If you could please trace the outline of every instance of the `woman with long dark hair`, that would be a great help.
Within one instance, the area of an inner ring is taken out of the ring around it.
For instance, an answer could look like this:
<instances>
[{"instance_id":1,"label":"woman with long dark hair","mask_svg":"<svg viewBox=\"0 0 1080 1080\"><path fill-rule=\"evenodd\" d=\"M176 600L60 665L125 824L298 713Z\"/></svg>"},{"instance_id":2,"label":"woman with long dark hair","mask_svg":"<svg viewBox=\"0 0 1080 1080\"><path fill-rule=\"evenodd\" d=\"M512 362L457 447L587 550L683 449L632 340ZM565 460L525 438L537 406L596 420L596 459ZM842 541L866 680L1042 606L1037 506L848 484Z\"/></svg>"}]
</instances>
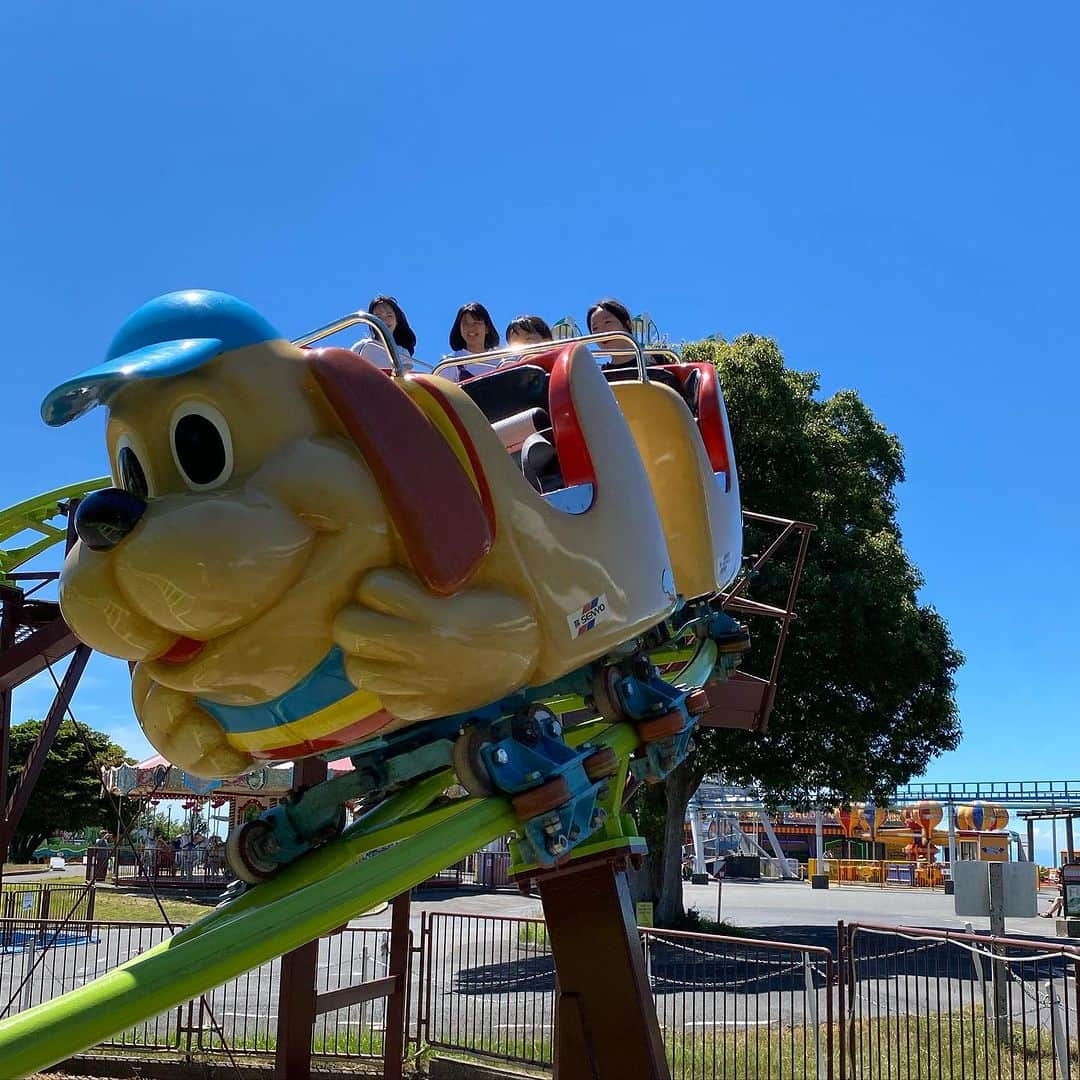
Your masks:
<instances>
[{"instance_id":1,"label":"woman with long dark hair","mask_svg":"<svg viewBox=\"0 0 1080 1080\"><path fill-rule=\"evenodd\" d=\"M634 338L633 320L626 306L614 298L608 297L595 302L587 311L587 325L589 334L597 334L607 332L623 332ZM608 361L607 366L618 367L633 365L635 360L634 354L626 352L633 347L618 336L602 340L598 343L601 349L606 349L616 353L623 352L627 355L612 355Z\"/></svg>"},{"instance_id":2,"label":"woman with long dark hair","mask_svg":"<svg viewBox=\"0 0 1080 1080\"><path fill-rule=\"evenodd\" d=\"M457 312L449 334L449 342L452 357L466 357L479 354L498 347L500 343L499 334L487 309L481 303L473 301L462 305ZM482 363L475 366L462 364L444 369L440 374L458 383L496 365L489 363Z\"/></svg>"},{"instance_id":3,"label":"woman with long dark hair","mask_svg":"<svg viewBox=\"0 0 1080 1080\"><path fill-rule=\"evenodd\" d=\"M411 370L413 362L417 338L409 323L405 314L394 297L381 294L371 300L367 309L369 313L380 319L391 333L398 355L405 370ZM357 342L352 349L380 367L391 367L390 361L379 339L374 337Z\"/></svg>"}]
</instances>

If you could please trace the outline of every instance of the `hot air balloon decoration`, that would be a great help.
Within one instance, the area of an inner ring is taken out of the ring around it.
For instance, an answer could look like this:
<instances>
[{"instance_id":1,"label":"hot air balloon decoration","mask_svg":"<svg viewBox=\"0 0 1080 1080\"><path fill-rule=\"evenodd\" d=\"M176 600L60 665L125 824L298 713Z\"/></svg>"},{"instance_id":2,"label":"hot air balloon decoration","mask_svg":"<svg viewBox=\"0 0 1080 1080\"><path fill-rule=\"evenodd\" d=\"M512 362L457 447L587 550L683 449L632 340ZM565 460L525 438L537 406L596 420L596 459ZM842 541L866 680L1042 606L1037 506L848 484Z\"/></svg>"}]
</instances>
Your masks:
<instances>
[{"instance_id":1,"label":"hot air balloon decoration","mask_svg":"<svg viewBox=\"0 0 1080 1080\"><path fill-rule=\"evenodd\" d=\"M979 831L997 831L1005 828L1009 821L1008 811L1000 804L978 800L971 804L958 806L956 813L956 821L959 828L966 830Z\"/></svg>"},{"instance_id":2,"label":"hot air balloon decoration","mask_svg":"<svg viewBox=\"0 0 1080 1080\"><path fill-rule=\"evenodd\" d=\"M878 806L870 800L861 806L861 815L871 839L876 841L879 830L887 818L887 810Z\"/></svg>"},{"instance_id":3,"label":"hot air balloon decoration","mask_svg":"<svg viewBox=\"0 0 1080 1080\"><path fill-rule=\"evenodd\" d=\"M863 819L858 807L854 805L848 804L834 808L833 812L845 835L849 839L853 837L856 831L860 830Z\"/></svg>"},{"instance_id":4,"label":"hot air balloon decoration","mask_svg":"<svg viewBox=\"0 0 1080 1080\"><path fill-rule=\"evenodd\" d=\"M940 803L932 800L922 800L906 807L903 812L905 824L915 833L920 834L922 841L921 847L925 848L925 856L929 862L937 849L930 842L933 830L941 821L943 817L943 811Z\"/></svg>"}]
</instances>

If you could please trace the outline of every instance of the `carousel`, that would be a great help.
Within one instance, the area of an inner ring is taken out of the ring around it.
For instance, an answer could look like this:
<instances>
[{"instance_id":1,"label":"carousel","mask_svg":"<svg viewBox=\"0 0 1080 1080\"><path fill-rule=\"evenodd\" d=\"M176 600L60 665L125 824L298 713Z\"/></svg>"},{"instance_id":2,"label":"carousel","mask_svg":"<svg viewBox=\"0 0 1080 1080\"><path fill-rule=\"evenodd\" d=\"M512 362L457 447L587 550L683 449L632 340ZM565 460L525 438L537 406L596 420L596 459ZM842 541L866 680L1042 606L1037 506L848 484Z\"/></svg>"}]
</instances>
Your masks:
<instances>
[{"instance_id":1,"label":"carousel","mask_svg":"<svg viewBox=\"0 0 1080 1080\"><path fill-rule=\"evenodd\" d=\"M117 798L119 819L114 834L89 853L87 877L130 886L160 885L182 888L223 886L234 878L226 863L224 839L233 827L255 818L281 801L294 785L292 763L262 766L236 777L207 780L174 766L159 754L136 764L102 769L103 787ZM347 759L334 763L331 773L352 769ZM163 817L173 828L163 829Z\"/></svg>"}]
</instances>

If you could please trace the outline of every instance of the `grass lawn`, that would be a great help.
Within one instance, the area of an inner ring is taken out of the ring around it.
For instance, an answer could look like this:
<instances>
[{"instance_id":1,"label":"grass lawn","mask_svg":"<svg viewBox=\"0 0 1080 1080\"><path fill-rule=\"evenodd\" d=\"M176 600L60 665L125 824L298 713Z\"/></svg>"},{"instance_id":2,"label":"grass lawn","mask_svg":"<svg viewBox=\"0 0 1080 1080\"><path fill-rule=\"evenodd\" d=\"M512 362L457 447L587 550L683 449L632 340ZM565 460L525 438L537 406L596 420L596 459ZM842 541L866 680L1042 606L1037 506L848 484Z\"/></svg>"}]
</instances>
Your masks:
<instances>
[{"instance_id":1,"label":"grass lawn","mask_svg":"<svg viewBox=\"0 0 1080 1080\"><path fill-rule=\"evenodd\" d=\"M1008 1042L998 1045L989 1029L982 1008L949 1014L879 1018L857 1023L849 1036L848 1075L886 1080L925 1076L941 1080L1011 1080L1062 1077L1050 1032L1013 1025ZM716 1080L727 1077L742 1080L808 1080L824 1075L826 1028L775 1026L744 1029L663 1030L664 1043L673 1075L683 1080ZM460 1047L449 1054L477 1052L481 1058L522 1059L535 1065L551 1063L553 1048L547 1031L499 1031L460 1038ZM1074 1034L1066 1051L1073 1076L1080 1061ZM839 1032L834 1028L833 1058L838 1076Z\"/></svg>"},{"instance_id":2,"label":"grass lawn","mask_svg":"<svg viewBox=\"0 0 1080 1080\"><path fill-rule=\"evenodd\" d=\"M95 919L104 921L165 922L153 895L119 892L113 889L99 887L96 891L95 904ZM218 903L216 896L205 899L187 896L183 899L173 899L163 894L162 903L171 923L188 924L209 911Z\"/></svg>"}]
</instances>

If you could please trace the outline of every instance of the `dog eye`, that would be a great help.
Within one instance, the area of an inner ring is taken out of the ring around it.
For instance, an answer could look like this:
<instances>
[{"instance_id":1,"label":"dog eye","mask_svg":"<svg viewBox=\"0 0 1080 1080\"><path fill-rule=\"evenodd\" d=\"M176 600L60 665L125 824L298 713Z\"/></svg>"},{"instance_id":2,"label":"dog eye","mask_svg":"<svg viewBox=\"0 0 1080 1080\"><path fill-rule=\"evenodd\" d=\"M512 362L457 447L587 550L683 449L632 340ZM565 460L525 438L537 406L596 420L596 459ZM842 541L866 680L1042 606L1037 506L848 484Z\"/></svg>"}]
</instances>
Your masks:
<instances>
[{"instance_id":1,"label":"dog eye","mask_svg":"<svg viewBox=\"0 0 1080 1080\"><path fill-rule=\"evenodd\" d=\"M175 462L188 486L196 490L208 490L224 484L231 476L233 465L233 451L230 429L222 414L211 406L197 402L187 402L174 412L171 423L171 446Z\"/></svg>"},{"instance_id":2,"label":"dog eye","mask_svg":"<svg viewBox=\"0 0 1080 1080\"><path fill-rule=\"evenodd\" d=\"M120 445L117 456L117 471L121 487L127 491L142 498L147 498L149 494L149 487L145 473L137 455L130 445Z\"/></svg>"}]
</instances>

